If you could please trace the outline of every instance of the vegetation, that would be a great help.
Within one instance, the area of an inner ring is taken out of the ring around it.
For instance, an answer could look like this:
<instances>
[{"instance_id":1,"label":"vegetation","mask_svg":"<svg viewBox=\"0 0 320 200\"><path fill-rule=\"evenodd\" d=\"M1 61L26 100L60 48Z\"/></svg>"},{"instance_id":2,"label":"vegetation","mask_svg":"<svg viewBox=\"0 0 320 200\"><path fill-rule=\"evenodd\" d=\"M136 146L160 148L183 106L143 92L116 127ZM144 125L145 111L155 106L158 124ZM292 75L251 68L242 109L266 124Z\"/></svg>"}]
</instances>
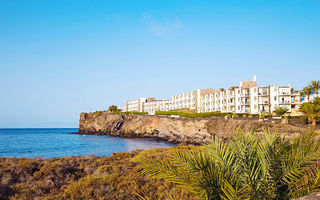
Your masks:
<instances>
[{"instance_id":1,"label":"vegetation","mask_svg":"<svg viewBox=\"0 0 320 200\"><path fill-rule=\"evenodd\" d=\"M141 151L137 151L130 153L116 153L111 156L107 157L87 156L89 157L68 157L47 159L33 158L35 159L19 158L0 158L0 199L4 200L9 199L19 200L32 199L72 199L76 200L87 199L104 199L108 200L112 199L137 200L141 197L151 196L155 199L160 199L164 200L168 197L172 197L176 199L198 199L193 195L184 189L174 186L177 184L140 175L142 165L137 161L139 157L143 157L146 155L157 157L165 156L167 151L172 151L176 148L172 147L167 149L156 149Z\"/></svg>"},{"instance_id":2,"label":"vegetation","mask_svg":"<svg viewBox=\"0 0 320 200\"><path fill-rule=\"evenodd\" d=\"M196 148L188 149L184 147L176 150L166 157L162 158L146 157L142 162L144 166L142 174L146 174L175 183L193 193L201 199L222 199L226 200L245 199L274 199L285 200L303 196L315 191L320 191L320 141L315 132L311 131L289 140L286 140L282 135L277 133L271 134L269 131L265 130L263 135L258 136L253 133L247 134L240 132L232 139L227 144L215 137L211 144Z\"/></svg>"},{"instance_id":3,"label":"vegetation","mask_svg":"<svg viewBox=\"0 0 320 200\"><path fill-rule=\"evenodd\" d=\"M232 113L227 113L215 112L197 113L189 113L177 111L156 111L155 114L158 115L175 115L183 117L198 118L202 118L217 117L232 116L236 117L241 117L247 114L237 113L236 116ZM252 117L257 117L260 115L256 114L252 114Z\"/></svg>"},{"instance_id":4,"label":"vegetation","mask_svg":"<svg viewBox=\"0 0 320 200\"><path fill-rule=\"evenodd\" d=\"M231 88L230 86L230 90L234 90L240 87L236 86L232 86Z\"/></svg>"},{"instance_id":5,"label":"vegetation","mask_svg":"<svg viewBox=\"0 0 320 200\"><path fill-rule=\"evenodd\" d=\"M106 111L97 111L93 113L97 116L99 116L104 112Z\"/></svg>"},{"instance_id":6,"label":"vegetation","mask_svg":"<svg viewBox=\"0 0 320 200\"><path fill-rule=\"evenodd\" d=\"M304 87L300 93L301 96L307 96L308 102L310 101L310 97L312 94L312 88L308 87Z\"/></svg>"},{"instance_id":7,"label":"vegetation","mask_svg":"<svg viewBox=\"0 0 320 200\"><path fill-rule=\"evenodd\" d=\"M120 112L118 113L127 114L143 114L141 115L149 114L146 112L141 112L131 111L129 112Z\"/></svg>"},{"instance_id":8,"label":"vegetation","mask_svg":"<svg viewBox=\"0 0 320 200\"><path fill-rule=\"evenodd\" d=\"M114 112L112 113L116 112L120 112L121 110L122 109L118 109L118 107L114 105L112 105L108 107L108 111L110 112Z\"/></svg>"},{"instance_id":9,"label":"vegetation","mask_svg":"<svg viewBox=\"0 0 320 200\"><path fill-rule=\"evenodd\" d=\"M313 94L314 92L317 96L320 89L320 81L311 81L309 85L309 88L311 88Z\"/></svg>"},{"instance_id":10,"label":"vegetation","mask_svg":"<svg viewBox=\"0 0 320 200\"><path fill-rule=\"evenodd\" d=\"M315 97L312 101L304 103L299 107L300 111L303 112L312 123L312 125L316 126L316 120L319 120L320 118L320 97Z\"/></svg>"},{"instance_id":11,"label":"vegetation","mask_svg":"<svg viewBox=\"0 0 320 200\"><path fill-rule=\"evenodd\" d=\"M304 87L300 92L300 95L303 96L307 96L308 102L310 101L310 97L313 93L314 94L318 95L319 94L320 86L320 81L319 81L313 80L315 81L311 81L308 86Z\"/></svg>"},{"instance_id":12,"label":"vegetation","mask_svg":"<svg viewBox=\"0 0 320 200\"><path fill-rule=\"evenodd\" d=\"M289 109L285 107L278 107L274 109L276 110L272 111L278 116L282 118L288 111Z\"/></svg>"}]
</instances>

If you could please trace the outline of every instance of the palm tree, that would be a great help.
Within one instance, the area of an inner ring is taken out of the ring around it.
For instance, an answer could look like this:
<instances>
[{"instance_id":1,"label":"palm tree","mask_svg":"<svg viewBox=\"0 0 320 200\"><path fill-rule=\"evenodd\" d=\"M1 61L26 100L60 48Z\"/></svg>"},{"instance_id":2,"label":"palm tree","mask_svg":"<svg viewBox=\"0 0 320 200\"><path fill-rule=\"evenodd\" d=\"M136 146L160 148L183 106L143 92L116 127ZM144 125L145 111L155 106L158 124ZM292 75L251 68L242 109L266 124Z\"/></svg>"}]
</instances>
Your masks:
<instances>
[{"instance_id":1,"label":"palm tree","mask_svg":"<svg viewBox=\"0 0 320 200\"><path fill-rule=\"evenodd\" d=\"M317 125L316 124L316 120L319 119L320 119L320 97L316 97L310 102L304 103L300 106L299 110L305 114L308 118L310 122L311 121L313 126Z\"/></svg>"},{"instance_id":2,"label":"palm tree","mask_svg":"<svg viewBox=\"0 0 320 200\"><path fill-rule=\"evenodd\" d=\"M311 83L309 85L310 88L312 88L312 91L314 94L315 92L318 97L318 93L320 89L320 81L311 81Z\"/></svg>"},{"instance_id":3,"label":"palm tree","mask_svg":"<svg viewBox=\"0 0 320 200\"><path fill-rule=\"evenodd\" d=\"M276 110L272 111L278 116L282 118L284 114L288 112L289 109L285 107L278 107L274 109Z\"/></svg>"},{"instance_id":4,"label":"palm tree","mask_svg":"<svg viewBox=\"0 0 320 200\"><path fill-rule=\"evenodd\" d=\"M318 190L320 185L320 168L318 159L320 154L320 140L313 131L302 134L295 138L288 140L278 133L271 134L268 130L264 130L264 134L258 137L252 131L249 135L241 131L238 133L226 143L214 136L212 143L199 147L181 147L177 150L171 150L168 156L152 157L143 158L142 163L144 167L141 173L151 175L158 178L162 178L170 182L174 182L192 192L202 199L206 199L210 200L217 199L229 200L233 199L258 199L256 200L268 199L287 200L291 198L296 198Z\"/></svg>"},{"instance_id":5,"label":"palm tree","mask_svg":"<svg viewBox=\"0 0 320 200\"><path fill-rule=\"evenodd\" d=\"M300 91L301 96L307 96L308 101L308 103L310 99L310 95L312 94L312 88L310 87L304 87L301 92Z\"/></svg>"}]
</instances>

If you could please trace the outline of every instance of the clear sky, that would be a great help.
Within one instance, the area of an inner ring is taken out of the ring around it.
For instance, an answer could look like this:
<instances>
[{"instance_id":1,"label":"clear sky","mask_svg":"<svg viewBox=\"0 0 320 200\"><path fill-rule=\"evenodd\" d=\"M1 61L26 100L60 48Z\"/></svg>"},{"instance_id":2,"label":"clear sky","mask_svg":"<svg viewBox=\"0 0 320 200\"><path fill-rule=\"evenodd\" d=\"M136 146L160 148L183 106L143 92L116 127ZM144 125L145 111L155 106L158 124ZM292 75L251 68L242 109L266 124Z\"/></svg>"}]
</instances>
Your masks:
<instances>
[{"instance_id":1,"label":"clear sky","mask_svg":"<svg viewBox=\"0 0 320 200\"><path fill-rule=\"evenodd\" d=\"M38 0L0 0L0 128L11 127L77 127L80 113L105 109L112 104L123 106L126 100L142 97L168 98L175 94L202 88L227 88L233 85L238 85L241 80L252 79L252 75L257 75L258 85L276 84L281 85L291 84L295 89L301 89L309 80L320 79L320 0L221 0L199 1L177 0L73 0Z\"/></svg>"}]
</instances>

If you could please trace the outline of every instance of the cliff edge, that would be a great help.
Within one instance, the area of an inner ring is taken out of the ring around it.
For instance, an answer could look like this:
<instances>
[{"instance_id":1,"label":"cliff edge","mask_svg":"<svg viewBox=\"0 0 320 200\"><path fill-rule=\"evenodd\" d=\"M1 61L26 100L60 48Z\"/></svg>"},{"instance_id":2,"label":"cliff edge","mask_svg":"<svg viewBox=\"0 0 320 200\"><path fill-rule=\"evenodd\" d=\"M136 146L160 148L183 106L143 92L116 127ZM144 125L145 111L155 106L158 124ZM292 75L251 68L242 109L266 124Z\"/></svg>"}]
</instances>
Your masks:
<instances>
[{"instance_id":1,"label":"cliff edge","mask_svg":"<svg viewBox=\"0 0 320 200\"><path fill-rule=\"evenodd\" d=\"M256 118L238 118L234 119L216 118L190 118L161 116L124 114L103 112L99 114L91 113L80 113L79 130L80 134L110 135L123 137L140 138L148 137L149 138L156 138L176 143L183 143L199 144L207 142L211 140L213 134L214 134L221 138L226 138L230 137L239 129L249 132L250 130L255 129L257 133L262 132L264 127L274 131L284 132L288 137L301 133L310 128L304 124L304 120L298 119L292 119L287 122L289 123L284 124L278 119L270 119L261 121Z\"/></svg>"}]
</instances>

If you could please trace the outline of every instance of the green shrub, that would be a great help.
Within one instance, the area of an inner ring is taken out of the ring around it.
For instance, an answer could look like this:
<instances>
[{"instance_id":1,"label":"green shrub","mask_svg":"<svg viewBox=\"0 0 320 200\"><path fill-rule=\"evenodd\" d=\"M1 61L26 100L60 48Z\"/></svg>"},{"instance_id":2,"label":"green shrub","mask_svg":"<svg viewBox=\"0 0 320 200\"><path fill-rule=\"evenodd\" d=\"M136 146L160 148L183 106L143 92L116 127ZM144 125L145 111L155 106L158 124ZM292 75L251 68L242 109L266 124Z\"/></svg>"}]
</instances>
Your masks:
<instances>
[{"instance_id":1,"label":"green shrub","mask_svg":"<svg viewBox=\"0 0 320 200\"><path fill-rule=\"evenodd\" d=\"M141 112L131 111L129 112L120 112L118 113L127 114L136 114L145 115L149 113L145 112Z\"/></svg>"},{"instance_id":2,"label":"green shrub","mask_svg":"<svg viewBox=\"0 0 320 200\"><path fill-rule=\"evenodd\" d=\"M267 200L287 200L301 197L320 190L320 165L319 161L320 147L320 140L315 131L307 132L289 140L282 135L277 133L271 133L264 129L264 133L257 135L253 132L249 134L241 131L236 134L227 142L216 137L213 138L212 143L192 150L178 149L164 158L154 158L146 156L143 162L144 167L143 174L148 174L154 177L164 179L177 184L191 191L201 199L234 200L246 199Z\"/></svg>"},{"instance_id":3,"label":"green shrub","mask_svg":"<svg viewBox=\"0 0 320 200\"><path fill-rule=\"evenodd\" d=\"M102 113L102 111L97 111L95 112L96 116L100 116Z\"/></svg>"}]
</instances>

